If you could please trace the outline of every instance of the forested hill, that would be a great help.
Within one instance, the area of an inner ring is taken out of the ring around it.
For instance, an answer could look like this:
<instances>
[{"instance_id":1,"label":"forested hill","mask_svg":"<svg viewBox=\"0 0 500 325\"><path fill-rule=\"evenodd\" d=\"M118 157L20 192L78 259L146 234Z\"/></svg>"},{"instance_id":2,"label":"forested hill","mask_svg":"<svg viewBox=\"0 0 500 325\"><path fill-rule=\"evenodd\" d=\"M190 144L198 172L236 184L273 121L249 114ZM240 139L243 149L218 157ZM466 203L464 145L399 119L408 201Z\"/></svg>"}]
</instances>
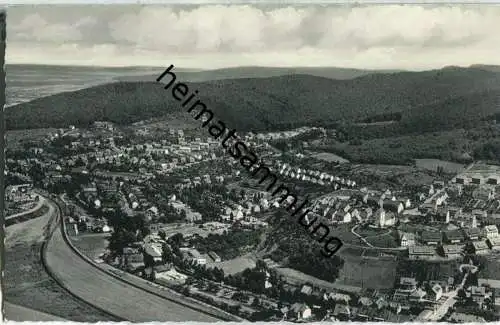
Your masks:
<instances>
[{"instance_id":1,"label":"forested hill","mask_svg":"<svg viewBox=\"0 0 500 325\"><path fill-rule=\"evenodd\" d=\"M401 113L401 127L418 130L424 125L429 131L446 127L468 126L499 112L500 86L500 73L474 68L450 68L421 72L403 72L368 75L349 80L336 80L308 75L292 75L264 78L230 79L188 84L191 91L198 88L200 97L216 114L219 119L240 130L271 130L308 125L327 126L342 122L361 121L374 116L391 115L387 113ZM181 110L180 104L160 84L148 82L119 82L46 97L7 108L5 114L7 128L12 129L66 126L70 124L85 126L96 120L109 120L121 124L125 124L156 117L163 117Z\"/></svg>"}]
</instances>

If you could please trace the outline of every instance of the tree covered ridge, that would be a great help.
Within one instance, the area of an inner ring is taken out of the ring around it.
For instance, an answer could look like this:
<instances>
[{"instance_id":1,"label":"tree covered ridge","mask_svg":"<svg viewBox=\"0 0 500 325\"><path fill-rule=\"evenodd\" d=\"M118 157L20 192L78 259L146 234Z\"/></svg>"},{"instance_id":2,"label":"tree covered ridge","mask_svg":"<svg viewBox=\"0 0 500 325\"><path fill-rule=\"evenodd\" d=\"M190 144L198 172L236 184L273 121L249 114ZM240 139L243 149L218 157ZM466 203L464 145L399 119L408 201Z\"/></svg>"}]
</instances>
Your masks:
<instances>
[{"instance_id":1,"label":"tree covered ridge","mask_svg":"<svg viewBox=\"0 0 500 325\"><path fill-rule=\"evenodd\" d=\"M485 118L498 112L498 100L500 93L500 74L475 68L446 68L446 69L418 72L403 72L367 75L350 80L337 80L300 74L275 77L230 79L196 83L189 83L189 89L198 89L200 99L216 113L218 117L239 130L274 130L311 125L328 127L348 122L382 120L380 116L401 116L398 125L387 126L394 133L433 131L443 128L468 127ZM167 117L174 113L184 112L182 108L159 84L150 82L117 82L76 91L58 94L10 107L5 110L6 125L8 129L51 127L62 127L70 124L85 126L97 120L107 120L120 124L126 124L157 117Z\"/></svg>"}]
</instances>

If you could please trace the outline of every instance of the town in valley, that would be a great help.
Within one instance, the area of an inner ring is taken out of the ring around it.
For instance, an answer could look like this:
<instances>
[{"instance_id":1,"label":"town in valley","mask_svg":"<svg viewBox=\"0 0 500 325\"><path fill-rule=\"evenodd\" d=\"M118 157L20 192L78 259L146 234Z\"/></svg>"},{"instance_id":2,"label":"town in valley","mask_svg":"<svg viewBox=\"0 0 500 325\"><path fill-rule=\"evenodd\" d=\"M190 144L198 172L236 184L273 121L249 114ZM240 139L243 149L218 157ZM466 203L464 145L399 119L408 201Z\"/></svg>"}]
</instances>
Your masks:
<instances>
[{"instance_id":1,"label":"town in valley","mask_svg":"<svg viewBox=\"0 0 500 325\"><path fill-rule=\"evenodd\" d=\"M342 249L329 259L319 254L320 245L286 212L289 198L272 194L227 154L222 146L199 127L146 120L128 125L99 120L86 127L69 125L65 128L41 130L35 137L7 136L5 210L7 227L47 213L50 201L60 211L69 242L100 268L131 281L145 281L152 290L169 290L234 320L307 322L330 320L407 322L414 321L480 322L499 320L500 310L500 166L478 160L454 163L436 159L417 159L411 166L355 163L333 153L319 150L323 143L342 137L338 130L321 127L303 127L273 132L242 132L240 136L283 182L309 200L313 213L309 216L322 220L343 243Z\"/></svg>"}]
</instances>

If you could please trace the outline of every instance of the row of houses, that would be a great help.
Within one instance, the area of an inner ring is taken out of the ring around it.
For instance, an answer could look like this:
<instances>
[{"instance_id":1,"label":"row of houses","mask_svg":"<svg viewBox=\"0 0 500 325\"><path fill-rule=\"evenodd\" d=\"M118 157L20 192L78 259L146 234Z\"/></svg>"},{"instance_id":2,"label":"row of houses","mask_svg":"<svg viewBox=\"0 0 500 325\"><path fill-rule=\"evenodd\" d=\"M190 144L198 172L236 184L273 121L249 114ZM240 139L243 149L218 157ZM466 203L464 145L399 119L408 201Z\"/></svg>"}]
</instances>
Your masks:
<instances>
[{"instance_id":1,"label":"row of houses","mask_svg":"<svg viewBox=\"0 0 500 325\"><path fill-rule=\"evenodd\" d=\"M499 235L498 229L496 225L487 225L483 229L477 228L471 228L442 231L423 231L420 236L419 240L417 242L417 236L413 233L401 231L398 232L399 240L401 246L415 246L419 242L424 245L435 246L443 243L450 244L455 244L464 242L467 240L476 241L485 238L497 238Z\"/></svg>"},{"instance_id":2,"label":"row of houses","mask_svg":"<svg viewBox=\"0 0 500 325\"><path fill-rule=\"evenodd\" d=\"M321 185L334 185L336 189L341 187L339 186L344 186L352 188L356 186L356 182L347 178L340 177L329 174L321 171L308 169L304 168L293 167L285 163L278 161L277 160L276 165L279 171L279 174L283 176L314 183Z\"/></svg>"},{"instance_id":3,"label":"row of houses","mask_svg":"<svg viewBox=\"0 0 500 325\"><path fill-rule=\"evenodd\" d=\"M434 246L408 246L408 257L412 260L436 260L438 256L450 259L455 259L463 257L467 253L479 255L486 255L493 251L500 251L500 236L495 238L489 238L485 240L475 241L464 244L442 244Z\"/></svg>"},{"instance_id":4,"label":"row of houses","mask_svg":"<svg viewBox=\"0 0 500 325\"><path fill-rule=\"evenodd\" d=\"M489 175L487 176L479 174L461 174L452 179L452 182L465 185L467 184L478 185L484 184L493 185L500 185L500 175L494 174Z\"/></svg>"}]
</instances>

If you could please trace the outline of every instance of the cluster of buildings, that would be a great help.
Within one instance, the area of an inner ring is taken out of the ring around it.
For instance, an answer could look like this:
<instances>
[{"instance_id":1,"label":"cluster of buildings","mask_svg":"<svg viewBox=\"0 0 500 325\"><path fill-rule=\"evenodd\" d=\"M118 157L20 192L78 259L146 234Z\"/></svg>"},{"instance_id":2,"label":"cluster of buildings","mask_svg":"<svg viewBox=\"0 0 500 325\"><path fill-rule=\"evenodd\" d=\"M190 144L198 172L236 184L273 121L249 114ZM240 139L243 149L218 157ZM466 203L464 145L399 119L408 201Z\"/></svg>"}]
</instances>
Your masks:
<instances>
[{"instance_id":1,"label":"cluster of buildings","mask_svg":"<svg viewBox=\"0 0 500 325\"><path fill-rule=\"evenodd\" d=\"M279 170L279 174L285 177L308 182L324 186L331 186L335 190L339 189L342 187L354 188L356 186L356 182L347 178L332 175L328 173L317 170L315 170L290 166L288 163L284 163L278 160L277 160L275 164L277 169Z\"/></svg>"}]
</instances>

